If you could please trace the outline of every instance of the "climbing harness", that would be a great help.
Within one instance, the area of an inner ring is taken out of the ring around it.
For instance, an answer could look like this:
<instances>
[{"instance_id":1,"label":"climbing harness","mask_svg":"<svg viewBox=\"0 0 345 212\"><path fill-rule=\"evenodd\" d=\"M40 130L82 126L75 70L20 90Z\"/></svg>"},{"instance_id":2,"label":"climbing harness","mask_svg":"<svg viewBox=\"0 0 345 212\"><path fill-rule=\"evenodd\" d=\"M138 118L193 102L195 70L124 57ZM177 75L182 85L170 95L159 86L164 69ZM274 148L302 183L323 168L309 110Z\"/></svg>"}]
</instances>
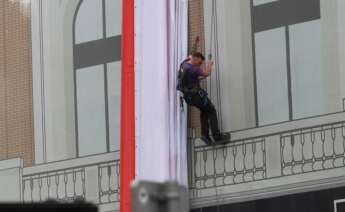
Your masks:
<instances>
[{"instance_id":1,"label":"climbing harness","mask_svg":"<svg viewBox=\"0 0 345 212\"><path fill-rule=\"evenodd\" d=\"M186 83L185 80L185 74L182 66L185 61L183 61L180 65L180 67L178 71L177 80L177 88L176 88L177 90L182 92L182 94L186 86L185 83Z\"/></svg>"},{"instance_id":2,"label":"climbing harness","mask_svg":"<svg viewBox=\"0 0 345 212\"><path fill-rule=\"evenodd\" d=\"M178 71L177 80L177 88L176 88L179 92L180 90L180 96L179 94L180 102L180 107L181 111L184 111L184 101L183 94L185 86L185 82L184 77L185 74L182 67L183 63L184 62L182 62Z\"/></svg>"},{"instance_id":3,"label":"climbing harness","mask_svg":"<svg viewBox=\"0 0 345 212\"><path fill-rule=\"evenodd\" d=\"M212 52L214 52L214 66L215 74L209 78L209 85L208 87L210 98L213 99L216 104L217 111L219 119L219 126L221 130L222 128L222 113L221 90L220 86L219 55L219 51L218 30L217 9L217 0L212 0L211 22L210 38L209 43L210 48L209 49L208 59L212 61L213 54L212 56ZM214 85L216 89L215 93L215 96L213 95L212 88ZM212 84L215 82L215 85Z\"/></svg>"}]
</instances>

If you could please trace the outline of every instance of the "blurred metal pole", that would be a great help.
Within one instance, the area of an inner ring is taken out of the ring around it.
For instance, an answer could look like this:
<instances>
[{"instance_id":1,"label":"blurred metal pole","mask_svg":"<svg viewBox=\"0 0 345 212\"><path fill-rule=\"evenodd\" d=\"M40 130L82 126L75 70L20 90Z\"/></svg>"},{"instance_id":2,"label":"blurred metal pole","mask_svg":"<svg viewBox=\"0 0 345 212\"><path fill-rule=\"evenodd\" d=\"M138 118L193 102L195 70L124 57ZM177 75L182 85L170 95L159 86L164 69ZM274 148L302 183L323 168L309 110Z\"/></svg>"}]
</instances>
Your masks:
<instances>
[{"instance_id":1,"label":"blurred metal pole","mask_svg":"<svg viewBox=\"0 0 345 212\"><path fill-rule=\"evenodd\" d=\"M189 212L189 201L187 189L183 186L181 186L174 182L160 183L147 182L145 181L142 181L133 183L132 188L132 208L133 212Z\"/></svg>"}]
</instances>

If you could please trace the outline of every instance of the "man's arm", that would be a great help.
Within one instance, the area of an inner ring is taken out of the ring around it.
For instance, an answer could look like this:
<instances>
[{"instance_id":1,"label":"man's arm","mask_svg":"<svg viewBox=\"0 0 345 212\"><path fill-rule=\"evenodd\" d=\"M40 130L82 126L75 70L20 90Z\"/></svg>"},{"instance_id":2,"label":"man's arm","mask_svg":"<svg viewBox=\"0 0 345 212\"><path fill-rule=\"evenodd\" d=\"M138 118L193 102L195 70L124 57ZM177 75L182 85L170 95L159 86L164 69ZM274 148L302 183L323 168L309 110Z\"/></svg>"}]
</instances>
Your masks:
<instances>
[{"instance_id":1,"label":"man's arm","mask_svg":"<svg viewBox=\"0 0 345 212\"><path fill-rule=\"evenodd\" d=\"M204 69L202 73L202 77L208 77L210 75L212 71L212 67L214 63L212 60L209 60L207 63L207 65L205 69Z\"/></svg>"}]
</instances>

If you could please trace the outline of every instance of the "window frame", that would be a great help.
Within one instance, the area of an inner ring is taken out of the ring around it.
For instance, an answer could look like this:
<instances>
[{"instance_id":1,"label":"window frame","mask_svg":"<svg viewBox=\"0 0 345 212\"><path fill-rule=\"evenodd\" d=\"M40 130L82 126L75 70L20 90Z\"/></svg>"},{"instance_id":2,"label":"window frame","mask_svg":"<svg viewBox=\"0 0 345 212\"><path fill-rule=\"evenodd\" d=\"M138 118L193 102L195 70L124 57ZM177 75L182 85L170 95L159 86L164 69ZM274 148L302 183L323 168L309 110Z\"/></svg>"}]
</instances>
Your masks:
<instances>
[{"instance_id":1,"label":"window frame","mask_svg":"<svg viewBox=\"0 0 345 212\"><path fill-rule=\"evenodd\" d=\"M285 27L286 53L287 74L289 119L288 121L293 121L293 113L291 79L291 68L290 45L290 37L289 26L294 24L303 23L315 20L321 19L321 15L320 0L281 0L254 6L254 0L250 0L252 28L252 45L254 86L255 102L255 111L256 127L263 126L259 123L258 100L257 81L255 39L255 33L277 28L281 27ZM276 124L275 122L270 124Z\"/></svg>"},{"instance_id":2,"label":"window frame","mask_svg":"<svg viewBox=\"0 0 345 212\"><path fill-rule=\"evenodd\" d=\"M80 157L79 147L80 143L79 139L78 116L78 107L77 100L78 102L77 89L77 71L80 69L89 67L97 65L103 65L104 77L104 87L105 107L106 145L106 152L111 152L110 143L110 136L109 127L110 123L109 118L108 86L108 63L121 61L121 35L111 36L107 37L107 29L106 6L106 0L102 0L102 20L103 26L102 39L94 40L80 43L76 44L76 22L79 10L84 0L80 0L79 2L73 18L73 58L74 92L74 100L75 119L76 153L77 157Z\"/></svg>"}]
</instances>

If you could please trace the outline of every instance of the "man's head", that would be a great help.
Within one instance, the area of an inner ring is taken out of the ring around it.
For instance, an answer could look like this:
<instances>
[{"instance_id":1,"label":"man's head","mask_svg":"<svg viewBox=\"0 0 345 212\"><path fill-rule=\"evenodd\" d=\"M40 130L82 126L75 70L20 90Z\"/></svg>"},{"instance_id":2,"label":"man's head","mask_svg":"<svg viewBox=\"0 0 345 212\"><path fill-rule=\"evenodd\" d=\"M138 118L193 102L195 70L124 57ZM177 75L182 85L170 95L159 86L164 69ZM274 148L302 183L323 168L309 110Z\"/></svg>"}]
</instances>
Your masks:
<instances>
[{"instance_id":1,"label":"man's head","mask_svg":"<svg viewBox=\"0 0 345 212\"><path fill-rule=\"evenodd\" d=\"M203 54L199 52L193 52L191 55L191 57L190 62L195 65L200 65L198 66L202 65L203 61L204 63L205 58Z\"/></svg>"}]
</instances>

